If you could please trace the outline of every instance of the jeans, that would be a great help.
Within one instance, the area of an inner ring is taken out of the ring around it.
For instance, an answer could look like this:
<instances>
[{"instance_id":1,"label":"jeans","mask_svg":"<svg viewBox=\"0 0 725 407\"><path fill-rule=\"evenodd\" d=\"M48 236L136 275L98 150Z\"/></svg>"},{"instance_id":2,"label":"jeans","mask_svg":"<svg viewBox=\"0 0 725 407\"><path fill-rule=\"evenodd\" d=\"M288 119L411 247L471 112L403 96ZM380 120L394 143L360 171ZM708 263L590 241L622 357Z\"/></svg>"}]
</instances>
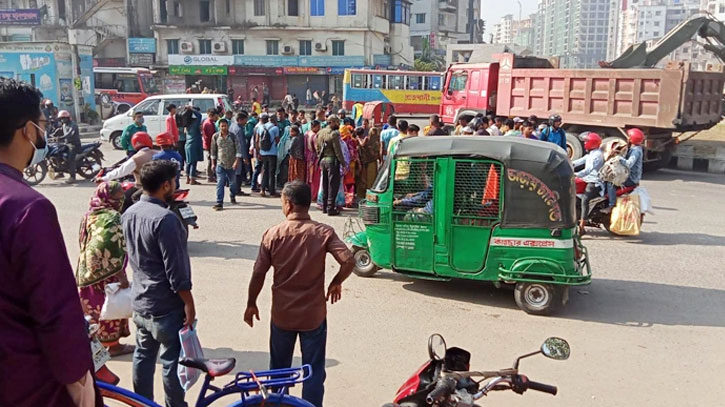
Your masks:
<instances>
[{"instance_id":1,"label":"jeans","mask_svg":"<svg viewBox=\"0 0 725 407\"><path fill-rule=\"evenodd\" d=\"M327 337L327 324L325 319L319 327L311 331L289 331L276 327L272 322L270 338L270 369L276 369L291 368L297 336L299 336L302 356L302 364L309 364L312 368L312 377L303 383L302 398L317 407L323 407L324 383L326 377L325 366L326 341Z\"/></svg>"},{"instance_id":2,"label":"jeans","mask_svg":"<svg viewBox=\"0 0 725 407\"><path fill-rule=\"evenodd\" d=\"M617 187L611 183L606 183L609 203L609 207L614 207L616 204L616 191ZM629 177L624 183L622 187L630 187L638 185L633 182Z\"/></svg>"},{"instance_id":3,"label":"jeans","mask_svg":"<svg viewBox=\"0 0 725 407\"><path fill-rule=\"evenodd\" d=\"M212 167L212 161L209 150L204 150L206 151L207 159L207 168L206 170L207 174L207 178L210 180L214 179L215 177L214 171Z\"/></svg>"},{"instance_id":4,"label":"jeans","mask_svg":"<svg viewBox=\"0 0 725 407\"><path fill-rule=\"evenodd\" d=\"M67 167L70 179L75 179L77 170L76 171L77 165L77 154L79 149L72 145L68 145Z\"/></svg>"},{"instance_id":5,"label":"jeans","mask_svg":"<svg viewBox=\"0 0 725 407\"><path fill-rule=\"evenodd\" d=\"M276 182L277 187L281 189L288 182L289 162L289 155L287 155L279 165L279 171L276 176L277 176L277 184Z\"/></svg>"},{"instance_id":6,"label":"jeans","mask_svg":"<svg viewBox=\"0 0 725 407\"><path fill-rule=\"evenodd\" d=\"M276 165L277 159L276 155L270 155L266 156L262 156L263 170L262 182L261 191L268 191L271 195L276 193L275 175L276 171Z\"/></svg>"},{"instance_id":7,"label":"jeans","mask_svg":"<svg viewBox=\"0 0 725 407\"><path fill-rule=\"evenodd\" d=\"M187 177L195 178L198 176L198 172L196 167L197 163L196 161L186 161L185 167L185 171L187 175Z\"/></svg>"},{"instance_id":8,"label":"jeans","mask_svg":"<svg viewBox=\"0 0 725 407\"><path fill-rule=\"evenodd\" d=\"M589 201L593 198L599 196L600 192L600 188L597 184L593 183L587 183L584 195L581 200L581 220L586 220L589 214Z\"/></svg>"},{"instance_id":9,"label":"jeans","mask_svg":"<svg viewBox=\"0 0 725 407\"><path fill-rule=\"evenodd\" d=\"M217 165L216 170L216 176L217 180L216 185L216 200L217 204L223 204L224 196L224 189L227 184L229 184L230 190L230 196L233 200L235 192L237 187L235 169L226 169L220 165Z\"/></svg>"},{"instance_id":10,"label":"jeans","mask_svg":"<svg viewBox=\"0 0 725 407\"><path fill-rule=\"evenodd\" d=\"M186 158L186 153L185 148L186 140L184 139L182 140L180 139L177 144L177 150L180 155L181 155L182 159L182 168L186 167L185 166ZM183 131L183 129L179 131Z\"/></svg>"},{"instance_id":11,"label":"jeans","mask_svg":"<svg viewBox=\"0 0 725 407\"><path fill-rule=\"evenodd\" d=\"M182 327L185 315L182 309L162 316L143 316L134 312L133 320L137 327L136 336L136 347L133 358L133 376L134 392L153 401L154 376L156 360L158 355L161 362L166 407L186 407L185 393L179 381L177 372L178 360L181 349L181 345L178 333Z\"/></svg>"},{"instance_id":12,"label":"jeans","mask_svg":"<svg viewBox=\"0 0 725 407\"><path fill-rule=\"evenodd\" d=\"M252 175L252 181L251 188L254 190L259 190L260 186L258 180L259 176L262 171L263 167L263 163L261 157L258 157L255 161L254 169Z\"/></svg>"},{"instance_id":13,"label":"jeans","mask_svg":"<svg viewBox=\"0 0 725 407\"><path fill-rule=\"evenodd\" d=\"M321 160L322 188L322 196L323 210L334 210L336 207L335 202L339 189L341 180L340 169L340 165L337 159L330 160L328 159Z\"/></svg>"}]
</instances>

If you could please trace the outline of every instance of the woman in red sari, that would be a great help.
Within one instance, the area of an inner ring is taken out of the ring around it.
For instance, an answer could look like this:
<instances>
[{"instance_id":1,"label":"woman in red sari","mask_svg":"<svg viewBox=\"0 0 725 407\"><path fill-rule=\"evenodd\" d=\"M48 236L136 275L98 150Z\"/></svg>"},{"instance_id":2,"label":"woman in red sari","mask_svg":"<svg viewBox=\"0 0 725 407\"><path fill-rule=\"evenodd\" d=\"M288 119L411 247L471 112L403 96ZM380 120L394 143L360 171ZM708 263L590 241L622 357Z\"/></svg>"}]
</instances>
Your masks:
<instances>
[{"instance_id":1,"label":"woman in red sari","mask_svg":"<svg viewBox=\"0 0 725 407\"><path fill-rule=\"evenodd\" d=\"M312 197L316 197L317 196L320 183L321 172L318 161L318 153L316 147L316 137L321 128L321 123L317 120L313 120L311 124L310 129L305 135L305 156L307 168L306 173L306 180L311 189Z\"/></svg>"},{"instance_id":2,"label":"woman in red sari","mask_svg":"<svg viewBox=\"0 0 725 407\"><path fill-rule=\"evenodd\" d=\"M358 144L358 140L353 135L353 128L351 124L351 120L346 119L345 123L346 124L340 127L341 140L345 143L348 148L350 159L350 163L349 168L343 177L343 183L345 194L345 206L349 208L356 206L355 191L356 177L359 163Z\"/></svg>"}]
</instances>

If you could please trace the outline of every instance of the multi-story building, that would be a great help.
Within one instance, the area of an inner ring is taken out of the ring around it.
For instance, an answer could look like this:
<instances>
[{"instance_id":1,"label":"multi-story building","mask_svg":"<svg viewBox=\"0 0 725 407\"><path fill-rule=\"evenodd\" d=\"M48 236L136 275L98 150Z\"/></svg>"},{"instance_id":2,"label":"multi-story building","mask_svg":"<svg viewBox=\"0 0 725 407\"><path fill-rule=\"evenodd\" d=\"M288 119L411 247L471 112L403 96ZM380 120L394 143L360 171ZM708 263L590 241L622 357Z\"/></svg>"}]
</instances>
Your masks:
<instances>
[{"instance_id":1,"label":"multi-story building","mask_svg":"<svg viewBox=\"0 0 725 407\"><path fill-rule=\"evenodd\" d=\"M447 45L462 43L482 43L482 35L480 24L481 0L414 0L411 6L411 40L416 56L421 53L426 43L435 54L445 55ZM469 20L473 21L472 33L470 25Z\"/></svg>"},{"instance_id":2,"label":"multi-story building","mask_svg":"<svg viewBox=\"0 0 725 407\"><path fill-rule=\"evenodd\" d=\"M491 41L492 44L507 44L512 43L515 34L514 30L514 26L515 22L512 14L509 14L502 17L499 22L493 26L493 31Z\"/></svg>"},{"instance_id":3,"label":"multi-story building","mask_svg":"<svg viewBox=\"0 0 725 407\"><path fill-rule=\"evenodd\" d=\"M550 56L558 56L563 68L589 68L598 66L598 62L606 58L609 18L610 0L540 0L534 23L534 49L537 55Z\"/></svg>"},{"instance_id":4,"label":"multi-story building","mask_svg":"<svg viewBox=\"0 0 725 407\"><path fill-rule=\"evenodd\" d=\"M155 0L153 4L153 29L157 44L156 67L167 74L164 80L169 88L197 86L222 91L232 88L236 94L248 100L250 90L256 86L261 90L266 85L271 91L271 99L281 99L287 91L296 95L303 101L307 89L340 93L344 68L370 66L413 66L413 50L410 44L410 4L408 0L290 0L280 1L258 0Z\"/></svg>"}]
</instances>

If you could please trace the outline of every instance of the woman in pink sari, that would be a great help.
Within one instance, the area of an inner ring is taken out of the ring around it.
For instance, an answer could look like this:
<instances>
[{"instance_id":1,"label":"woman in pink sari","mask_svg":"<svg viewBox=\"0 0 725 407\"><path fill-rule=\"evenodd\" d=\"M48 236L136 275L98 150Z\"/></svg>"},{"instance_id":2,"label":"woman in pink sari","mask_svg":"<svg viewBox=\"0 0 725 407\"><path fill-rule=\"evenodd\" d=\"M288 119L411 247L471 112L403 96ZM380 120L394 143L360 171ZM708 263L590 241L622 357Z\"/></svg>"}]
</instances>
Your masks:
<instances>
[{"instance_id":1,"label":"woman in pink sari","mask_svg":"<svg viewBox=\"0 0 725 407\"><path fill-rule=\"evenodd\" d=\"M320 121L314 120L311 125L309 130L305 135L305 157L307 165L306 180L311 189L312 197L316 197L317 196L320 183L321 172L318 161L318 153L316 149L316 138L321 126Z\"/></svg>"}]
</instances>

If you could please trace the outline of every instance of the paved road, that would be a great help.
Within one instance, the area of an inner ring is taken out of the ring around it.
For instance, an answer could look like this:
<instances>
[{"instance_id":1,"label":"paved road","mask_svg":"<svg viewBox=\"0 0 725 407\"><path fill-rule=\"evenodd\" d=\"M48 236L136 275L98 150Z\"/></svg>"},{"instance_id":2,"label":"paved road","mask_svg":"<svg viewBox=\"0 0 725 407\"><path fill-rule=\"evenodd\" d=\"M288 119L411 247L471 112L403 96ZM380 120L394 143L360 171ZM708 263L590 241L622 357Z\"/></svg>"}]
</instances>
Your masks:
<instances>
[{"instance_id":1,"label":"paved road","mask_svg":"<svg viewBox=\"0 0 725 407\"><path fill-rule=\"evenodd\" d=\"M722 260L725 256L725 219L722 214L725 197L725 179L708 174L663 171L649 176L644 183L651 194L656 214L646 218L642 235L636 238L615 238L596 230L586 238L595 275L593 285L572 291L569 306L557 317L531 317L516 308L511 291L471 282L444 283L412 280L386 271L366 280L353 275L344 286L343 302L329 307L327 406L378 406L390 400L399 386L426 358L426 339L433 331L443 333L448 343L471 350L473 367L481 370L509 367L516 356L536 349L547 336L558 335L571 341L572 359L563 362L537 358L522 361L521 370L535 380L558 385L561 393L556 397L531 392L523 396L501 393L490 396L489 405L536 406L648 406L721 405L725 392L720 382L725 370L725 352L722 345L725 334L725 283ZM190 198L202 228L192 232L189 241L201 340L207 356L236 356L239 369L264 369L268 363L269 279L260 300L262 322L253 330L242 323L248 281L263 230L283 219L277 199L241 198L240 205L214 213L214 186L204 185L193 188ZM56 204L72 261L78 258L77 230L93 185L66 186L58 181L47 181L38 188ZM109 363L127 387L131 382L131 356L127 356ZM315 209L312 218L332 224L342 234L344 218L328 218ZM162 400L161 380L157 377L157 399ZM194 400L198 391L198 384L187 399ZM121 156L118 152L111 152L108 162ZM330 277L335 268L328 263Z\"/></svg>"}]
</instances>

